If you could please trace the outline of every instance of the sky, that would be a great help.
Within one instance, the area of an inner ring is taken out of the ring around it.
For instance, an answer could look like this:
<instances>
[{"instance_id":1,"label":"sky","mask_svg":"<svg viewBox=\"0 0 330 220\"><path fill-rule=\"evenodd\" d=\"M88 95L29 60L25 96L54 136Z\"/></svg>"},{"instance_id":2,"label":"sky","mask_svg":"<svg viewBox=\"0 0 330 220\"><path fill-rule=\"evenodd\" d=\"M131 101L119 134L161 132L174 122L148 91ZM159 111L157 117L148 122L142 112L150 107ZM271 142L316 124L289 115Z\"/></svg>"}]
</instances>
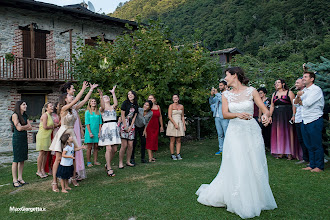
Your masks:
<instances>
[{"instance_id":1,"label":"sky","mask_svg":"<svg viewBox=\"0 0 330 220\"><path fill-rule=\"evenodd\" d=\"M89 0L94 6L95 10L95 12L102 13L104 12L105 14L112 13L116 8L120 2L124 2L128 0ZM84 1L88 4L88 0L36 0L37 1L48 3L61 6L65 5L78 4Z\"/></svg>"}]
</instances>

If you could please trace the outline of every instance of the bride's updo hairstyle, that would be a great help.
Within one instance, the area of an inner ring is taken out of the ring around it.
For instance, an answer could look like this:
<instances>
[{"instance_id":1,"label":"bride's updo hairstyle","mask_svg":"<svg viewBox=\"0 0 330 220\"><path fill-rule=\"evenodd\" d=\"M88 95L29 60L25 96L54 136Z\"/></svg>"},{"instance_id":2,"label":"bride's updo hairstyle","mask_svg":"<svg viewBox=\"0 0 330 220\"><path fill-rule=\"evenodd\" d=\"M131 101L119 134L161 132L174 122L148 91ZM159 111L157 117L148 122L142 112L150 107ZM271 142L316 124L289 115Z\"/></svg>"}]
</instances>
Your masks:
<instances>
[{"instance_id":1,"label":"bride's updo hairstyle","mask_svg":"<svg viewBox=\"0 0 330 220\"><path fill-rule=\"evenodd\" d=\"M230 67L232 68L227 68L225 71L225 73L228 72L232 75L235 75L236 74L238 79L242 84L247 85L249 81L250 80L246 77L243 69L239 67Z\"/></svg>"}]
</instances>

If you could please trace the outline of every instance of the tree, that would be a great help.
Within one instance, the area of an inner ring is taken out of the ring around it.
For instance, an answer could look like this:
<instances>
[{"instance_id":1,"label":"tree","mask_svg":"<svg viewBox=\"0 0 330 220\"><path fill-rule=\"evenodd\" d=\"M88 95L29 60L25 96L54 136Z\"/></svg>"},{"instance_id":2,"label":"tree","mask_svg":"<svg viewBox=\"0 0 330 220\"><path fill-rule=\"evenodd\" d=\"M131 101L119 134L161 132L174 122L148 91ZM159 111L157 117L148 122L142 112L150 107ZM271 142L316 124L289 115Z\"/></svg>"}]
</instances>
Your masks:
<instances>
[{"instance_id":1,"label":"tree","mask_svg":"<svg viewBox=\"0 0 330 220\"><path fill-rule=\"evenodd\" d=\"M120 104L126 99L126 95L129 90L136 90L139 96L140 106L150 93L155 95L158 103L162 108L164 112L167 112L167 107L172 101L172 95L176 93L180 95L180 100L185 107L185 112L187 116L205 115L210 113L207 101L209 94L209 89L217 84L221 69L218 63L211 58L208 52L198 45L185 45L179 48L175 48L168 39L169 33L159 22L151 21L149 26L139 25L137 31L130 31L121 36L119 36L113 44L99 41L96 47L85 45L81 42L77 50L74 60L74 71L78 80L81 81L87 80L94 83L98 83L103 90L106 91L116 84Z\"/></svg>"},{"instance_id":2,"label":"tree","mask_svg":"<svg viewBox=\"0 0 330 220\"><path fill-rule=\"evenodd\" d=\"M302 70L301 68L302 62L297 61L295 62L291 61L287 61L267 63L261 61L257 58L251 55L247 55L241 56L243 55L236 55L232 61L226 66L239 66L243 68L246 74L250 81L250 85L257 89L260 87L266 87L269 93L274 92L274 84L275 80L280 79L284 79L289 87L293 87L296 79L302 75Z\"/></svg>"}]
</instances>

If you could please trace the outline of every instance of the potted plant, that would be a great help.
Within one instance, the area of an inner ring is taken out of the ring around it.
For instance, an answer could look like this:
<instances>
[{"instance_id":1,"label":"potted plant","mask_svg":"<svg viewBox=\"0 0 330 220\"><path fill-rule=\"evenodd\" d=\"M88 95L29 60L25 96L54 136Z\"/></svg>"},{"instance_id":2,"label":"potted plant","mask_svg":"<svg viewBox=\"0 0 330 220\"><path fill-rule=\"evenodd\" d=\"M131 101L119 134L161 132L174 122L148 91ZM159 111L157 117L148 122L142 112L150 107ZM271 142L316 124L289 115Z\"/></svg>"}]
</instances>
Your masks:
<instances>
[{"instance_id":1,"label":"potted plant","mask_svg":"<svg viewBox=\"0 0 330 220\"><path fill-rule=\"evenodd\" d=\"M5 59L9 62L11 63L14 62L15 58L15 56L12 52L10 53L6 53L5 55Z\"/></svg>"}]
</instances>

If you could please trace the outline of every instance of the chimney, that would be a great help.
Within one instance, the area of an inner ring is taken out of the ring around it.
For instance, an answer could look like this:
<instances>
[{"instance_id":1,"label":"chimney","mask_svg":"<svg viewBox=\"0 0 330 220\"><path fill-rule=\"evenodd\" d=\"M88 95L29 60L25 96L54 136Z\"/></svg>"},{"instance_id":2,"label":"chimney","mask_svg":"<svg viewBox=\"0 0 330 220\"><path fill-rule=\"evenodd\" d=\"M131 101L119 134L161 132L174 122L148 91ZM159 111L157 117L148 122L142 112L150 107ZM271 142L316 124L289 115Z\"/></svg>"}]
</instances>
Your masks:
<instances>
[{"instance_id":1,"label":"chimney","mask_svg":"<svg viewBox=\"0 0 330 220\"><path fill-rule=\"evenodd\" d=\"M88 4L87 4L84 2L80 3L81 6L87 9L88 8Z\"/></svg>"}]
</instances>

